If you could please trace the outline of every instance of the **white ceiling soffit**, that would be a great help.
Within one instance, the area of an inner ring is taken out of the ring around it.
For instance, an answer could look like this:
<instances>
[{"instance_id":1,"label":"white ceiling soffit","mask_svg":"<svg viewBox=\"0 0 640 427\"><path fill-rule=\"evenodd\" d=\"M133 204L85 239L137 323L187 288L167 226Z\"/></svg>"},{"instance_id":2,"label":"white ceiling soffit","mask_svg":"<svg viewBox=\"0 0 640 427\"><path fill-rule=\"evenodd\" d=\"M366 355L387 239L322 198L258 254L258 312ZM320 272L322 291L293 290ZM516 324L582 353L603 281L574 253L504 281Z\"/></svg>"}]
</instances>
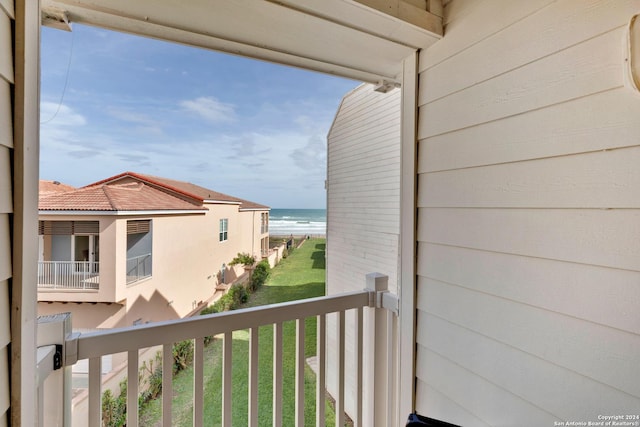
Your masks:
<instances>
[{"instance_id":1,"label":"white ceiling soffit","mask_svg":"<svg viewBox=\"0 0 640 427\"><path fill-rule=\"evenodd\" d=\"M372 83L384 80L399 82L403 60L417 48L425 48L439 40L439 36L349 0L170 0L42 0L41 5L44 15L49 11L59 14L63 12L71 23L81 23L279 63L341 76Z\"/></svg>"}]
</instances>

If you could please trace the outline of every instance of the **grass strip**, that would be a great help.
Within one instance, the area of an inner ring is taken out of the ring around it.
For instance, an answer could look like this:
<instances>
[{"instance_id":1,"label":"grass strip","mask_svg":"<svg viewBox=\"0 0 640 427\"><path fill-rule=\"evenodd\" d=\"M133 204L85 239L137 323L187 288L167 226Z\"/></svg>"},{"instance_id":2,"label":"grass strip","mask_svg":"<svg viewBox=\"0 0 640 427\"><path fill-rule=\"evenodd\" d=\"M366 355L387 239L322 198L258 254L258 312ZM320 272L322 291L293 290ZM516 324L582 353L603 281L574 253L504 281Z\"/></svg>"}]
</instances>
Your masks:
<instances>
[{"instance_id":1,"label":"grass strip","mask_svg":"<svg viewBox=\"0 0 640 427\"><path fill-rule=\"evenodd\" d=\"M311 239L295 250L275 268L266 284L255 292L244 307L251 307L325 295L325 239ZM248 391L248 358L249 350L248 331L235 331L233 335L233 358L232 425L247 425ZM204 415L205 425L221 425L222 387L222 341L216 338L205 350L204 384L205 390L205 406ZM259 386L258 401L259 425L272 425L273 326L264 326L259 329ZM295 321L290 321L283 324L283 425L294 425L295 401ZM193 413L193 369L189 368L173 377L173 413L172 426L191 426ZM305 369L305 425L315 425L315 375L307 365ZM316 355L316 317L305 319L305 357ZM141 416L141 425L158 425L161 413L160 400L156 400L146 407ZM327 403L327 424L333 424L334 415L331 406Z\"/></svg>"}]
</instances>

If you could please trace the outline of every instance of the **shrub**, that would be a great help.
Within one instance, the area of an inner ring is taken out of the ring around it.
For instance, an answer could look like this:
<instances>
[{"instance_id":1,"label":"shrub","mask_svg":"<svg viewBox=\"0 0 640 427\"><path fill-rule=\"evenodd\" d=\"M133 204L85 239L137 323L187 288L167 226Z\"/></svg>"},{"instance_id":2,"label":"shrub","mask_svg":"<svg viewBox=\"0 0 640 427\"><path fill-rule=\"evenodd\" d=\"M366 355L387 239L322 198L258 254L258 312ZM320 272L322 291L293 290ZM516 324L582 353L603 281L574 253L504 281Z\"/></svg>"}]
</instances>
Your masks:
<instances>
[{"instance_id":1,"label":"shrub","mask_svg":"<svg viewBox=\"0 0 640 427\"><path fill-rule=\"evenodd\" d=\"M193 359L194 349L193 342L190 340L186 340L174 344L172 351L174 360L173 367L173 375L187 368Z\"/></svg>"},{"instance_id":2,"label":"shrub","mask_svg":"<svg viewBox=\"0 0 640 427\"><path fill-rule=\"evenodd\" d=\"M211 305L201 311L201 315L211 314L216 313L233 310L237 309L242 304L248 301L249 294L244 286L240 284L236 284L231 287L227 293Z\"/></svg>"},{"instance_id":3,"label":"shrub","mask_svg":"<svg viewBox=\"0 0 640 427\"><path fill-rule=\"evenodd\" d=\"M256 261L255 256L252 256L247 253L238 253L236 257L232 259L232 261L228 265L232 266L240 264L245 266L249 266L254 265Z\"/></svg>"},{"instance_id":4,"label":"shrub","mask_svg":"<svg viewBox=\"0 0 640 427\"><path fill-rule=\"evenodd\" d=\"M264 284L269 276L271 268L267 260L263 260L256 266L251 277L250 285L252 291L254 291Z\"/></svg>"},{"instance_id":5,"label":"shrub","mask_svg":"<svg viewBox=\"0 0 640 427\"><path fill-rule=\"evenodd\" d=\"M144 390L142 392L139 398L139 406L142 407L152 400L157 398L162 393L162 354L158 351L155 356L155 359L148 362L144 360L139 372L139 382Z\"/></svg>"},{"instance_id":6,"label":"shrub","mask_svg":"<svg viewBox=\"0 0 640 427\"><path fill-rule=\"evenodd\" d=\"M249 295L245 287L238 284L231 287L227 295L231 298L231 302L229 305L228 310L234 310L238 308L242 304L247 302Z\"/></svg>"},{"instance_id":7,"label":"shrub","mask_svg":"<svg viewBox=\"0 0 640 427\"><path fill-rule=\"evenodd\" d=\"M120 427L126 425L126 407L127 385L127 380L125 377L119 384L119 394L116 398L108 388L102 395L102 419L104 427Z\"/></svg>"}]
</instances>

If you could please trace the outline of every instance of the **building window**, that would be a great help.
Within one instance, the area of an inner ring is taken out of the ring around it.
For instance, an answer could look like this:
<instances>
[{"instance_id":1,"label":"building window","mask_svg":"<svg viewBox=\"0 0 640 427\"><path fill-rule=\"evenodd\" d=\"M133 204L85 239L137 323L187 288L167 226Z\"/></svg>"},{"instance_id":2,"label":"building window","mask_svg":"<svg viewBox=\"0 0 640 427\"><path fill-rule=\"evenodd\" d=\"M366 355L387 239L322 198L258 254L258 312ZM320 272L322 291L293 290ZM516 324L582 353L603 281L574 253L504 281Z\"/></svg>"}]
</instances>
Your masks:
<instances>
[{"instance_id":1,"label":"building window","mask_svg":"<svg viewBox=\"0 0 640 427\"><path fill-rule=\"evenodd\" d=\"M152 274L152 228L151 220L131 220L127 222L127 242L126 277L126 283L130 284L151 276Z\"/></svg>"},{"instance_id":2,"label":"building window","mask_svg":"<svg viewBox=\"0 0 640 427\"><path fill-rule=\"evenodd\" d=\"M268 213L262 213L261 216L261 233L264 234L268 232Z\"/></svg>"},{"instance_id":3,"label":"building window","mask_svg":"<svg viewBox=\"0 0 640 427\"><path fill-rule=\"evenodd\" d=\"M224 218L226 219L220 219L219 234L219 241L226 241L228 238L228 219Z\"/></svg>"}]
</instances>

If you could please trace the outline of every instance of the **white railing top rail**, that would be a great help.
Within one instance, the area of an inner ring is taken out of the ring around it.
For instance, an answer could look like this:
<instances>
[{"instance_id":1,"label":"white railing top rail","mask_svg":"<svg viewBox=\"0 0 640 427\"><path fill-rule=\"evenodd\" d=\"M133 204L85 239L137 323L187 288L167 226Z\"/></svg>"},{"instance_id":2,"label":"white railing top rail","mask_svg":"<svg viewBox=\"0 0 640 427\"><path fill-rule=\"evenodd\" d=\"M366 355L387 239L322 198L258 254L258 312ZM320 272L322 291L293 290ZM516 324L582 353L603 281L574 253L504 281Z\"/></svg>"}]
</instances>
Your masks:
<instances>
[{"instance_id":1,"label":"white railing top rail","mask_svg":"<svg viewBox=\"0 0 640 427\"><path fill-rule=\"evenodd\" d=\"M127 261L131 261L140 259L144 258L149 257L153 254L152 253L148 253L146 254L145 254L128 258L127 257Z\"/></svg>"},{"instance_id":2,"label":"white railing top rail","mask_svg":"<svg viewBox=\"0 0 640 427\"><path fill-rule=\"evenodd\" d=\"M75 264L79 265L88 264L99 264L99 261L74 261L70 260L68 261L38 261L38 263L42 265L55 264L70 264L68 265Z\"/></svg>"},{"instance_id":3,"label":"white railing top rail","mask_svg":"<svg viewBox=\"0 0 640 427\"><path fill-rule=\"evenodd\" d=\"M182 319L108 330L77 335L66 341L67 348L77 348L77 358L66 359L65 364L69 365L78 360L99 357L105 355L197 338L303 318L357 308L376 305L376 291L363 290L332 296L326 296L249 308Z\"/></svg>"}]
</instances>

